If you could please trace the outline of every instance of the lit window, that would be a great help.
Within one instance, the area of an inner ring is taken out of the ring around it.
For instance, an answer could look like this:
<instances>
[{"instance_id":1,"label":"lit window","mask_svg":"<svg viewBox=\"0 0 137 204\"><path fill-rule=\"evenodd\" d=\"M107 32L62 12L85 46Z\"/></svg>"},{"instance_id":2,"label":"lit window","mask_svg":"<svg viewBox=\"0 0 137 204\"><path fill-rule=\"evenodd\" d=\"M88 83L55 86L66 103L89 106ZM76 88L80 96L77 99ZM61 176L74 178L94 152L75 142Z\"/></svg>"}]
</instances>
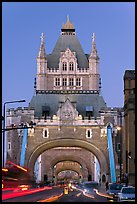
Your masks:
<instances>
[{"instance_id":1,"label":"lit window","mask_svg":"<svg viewBox=\"0 0 137 204\"><path fill-rule=\"evenodd\" d=\"M73 78L69 78L69 86L73 86L74 82L74 79Z\"/></svg>"},{"instance_id":2,"label":"lit window","mask_svg":"<svg viewBox=\"0 0 137 204\"><path fill-rule=\"evenodd\" d=\"M55 86L60 86L60 78L56 78L55 81Z\"/></svg>"},{"instance_id":3,"label":"lit window","mask_svg":"<svg viewBox=\"0 0 137 204\"><path fill-rule=\"evenodd\" d=\"M65 62L63 62L63 71L66 71L67 69L67 63Z\"/></svg>"},{"instance_id":4,"label":"lit window","mask_svg":"<svg viewBox=\"0 0 137 204\"><path fill-rule=\"evenodd\" d=\"M92 130L91 129L87 129L86 132L86 138L92 138Z\"/></svg>"},{"instance_id":5,"label":"lit window","mask_svg":"<svg viewBox=\"0 0 137 204\"><path fill-rule=\"evenodd\" d=\"M67 86L67 78L63 78L62 84L63 86Z\"/></svg>"},{"instance_id":6,"label":"lit window","mask_svg":"<svg viewBox=\"0 0 137 204\"><path fill-rule=\"evenodd\" d=\"M73 62L70 62L69 65L69 70L72 71L74 70L74 66Z\"/></svg>"}]
</instances>

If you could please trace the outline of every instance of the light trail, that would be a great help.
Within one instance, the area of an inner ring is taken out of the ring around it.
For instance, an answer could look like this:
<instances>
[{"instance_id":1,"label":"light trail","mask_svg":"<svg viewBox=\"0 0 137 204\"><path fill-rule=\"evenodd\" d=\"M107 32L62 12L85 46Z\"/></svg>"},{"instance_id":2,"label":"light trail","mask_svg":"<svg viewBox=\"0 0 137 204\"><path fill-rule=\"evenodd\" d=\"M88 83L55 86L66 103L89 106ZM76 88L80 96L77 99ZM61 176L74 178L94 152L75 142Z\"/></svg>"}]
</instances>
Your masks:
<instances>
[{"instance_id":1,"label":"light trail","mask_svg":"<svg viewBox=\"0 0 137 204\"><path fill-rule=\"evenodd\" d=\"M49 198L42 200L36 201L39 202L53 202L58 199L64 194L62 192L61 194L49 197Z\"/></svg>"},{"instance_id":2,"label":"light trail","mask_svg":"<svg viewBox=\"0 0 137 204\"><path fill-rule=\"evenodd\" d=\"M3 171L7 172L9 170L6 168L2 168L2 172Z\"/></svg>"},{"instance_id":3,"label":"light trail","mask_svg":"<svg viewBox=\"0 0 137 204\"><path fill-rule=\"evenodd\" d=\"M113 199L113 196L99 192L98 191L97 189L93 189L96 193L98 195L104 197Z\"/></svg>"},{"instance_id":4,"label":"light trail","mask_svg":"<svg viewBox=\"0 0 137 204\"><path fill-rule=\"evenodd\" d=\"M27 172L28 171L25 167L24 169L23 167L16 164L10 161L7 161L7 163L12 164L12 165L18 167L16 168L22 169L22 170Z\"/></svg>"},{"instance_id":5,"label":"light trail","mask_svg":"<svg viewBox=\"0 0 137 204\"><path fill-rule=\"evenodd\" d=\"M90 198L94 199L95 197L94 196L89 194L84 191L83 190L83 195Z\"/></svg>"},{"instance_id":6,"label":"light trail","mask_svg":"<svg viewBox=\"0 0 137 204\"><path fill-rule=\"evenodd\" d=\"M12 198L26 195L31 194L42 191L50 189L52 189L52 187L46 187L38 189L33 189L19 192L15 192L4 194L2 194L2 200L4 200Z\"/></svg>"},{"instance_id":7,"label":"light trail","mask_svg":"<svg viewBox=\"0 0 137 204\"><path fill-rule=\"evenodd\" d=\"M76 196L78 197L82 194L80 193L76 194Z\"/></svg>"}]
</instances>

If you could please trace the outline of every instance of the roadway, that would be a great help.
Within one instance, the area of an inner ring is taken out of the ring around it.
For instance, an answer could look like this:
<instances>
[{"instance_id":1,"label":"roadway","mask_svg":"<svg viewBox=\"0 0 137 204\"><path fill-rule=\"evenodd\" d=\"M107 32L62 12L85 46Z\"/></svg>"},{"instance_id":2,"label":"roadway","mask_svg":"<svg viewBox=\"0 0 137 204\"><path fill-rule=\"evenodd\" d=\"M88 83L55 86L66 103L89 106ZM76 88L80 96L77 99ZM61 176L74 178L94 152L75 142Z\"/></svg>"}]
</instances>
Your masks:
<instances>
[{"instance_id":1,"label":"roadway","mask_svg":"<svg viewBox=\"0 0 137 204\"><path fill-rule=\"evenodd\" d=\"M100 192L100 191L96 189L91 189L93 190L89 193L85 193L82 189L74 187L73 189L69 189L69 190L68 194L64 194L64 188L60 188L56 186L52 186L54 187L49 187L39 188L21 191L16 189L14 189L10 191L2 191L2 202L107 202L106 193Z\"/></svg>"}]
</instances>

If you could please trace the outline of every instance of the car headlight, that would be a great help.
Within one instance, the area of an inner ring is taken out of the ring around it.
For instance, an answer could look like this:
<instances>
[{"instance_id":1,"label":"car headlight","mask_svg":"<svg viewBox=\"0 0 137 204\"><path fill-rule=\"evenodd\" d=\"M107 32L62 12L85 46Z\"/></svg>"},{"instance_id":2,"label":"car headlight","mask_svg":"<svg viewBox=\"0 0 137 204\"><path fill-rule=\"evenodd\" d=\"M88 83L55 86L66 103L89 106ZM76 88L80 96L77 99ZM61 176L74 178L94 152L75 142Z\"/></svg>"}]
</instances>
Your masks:
<instances>
[{"instance_id":1,"label":"car headlight","mask_svg":"<svg viewBox=\"0 0 137 204\"><path fill-rule=\"evenodd\" d=\"M114 195L114 193L109 193L110 195Z\"/></svg>"},{"instance_id":2,"label":"car headlight","mask_svg":"<svg viewBox=\"0 0 137 204\"><path fill-rule=\"evenodd\" d=\"M121 199L128 199L128 197L121 197Z\"/></svg>"}]
</instances>

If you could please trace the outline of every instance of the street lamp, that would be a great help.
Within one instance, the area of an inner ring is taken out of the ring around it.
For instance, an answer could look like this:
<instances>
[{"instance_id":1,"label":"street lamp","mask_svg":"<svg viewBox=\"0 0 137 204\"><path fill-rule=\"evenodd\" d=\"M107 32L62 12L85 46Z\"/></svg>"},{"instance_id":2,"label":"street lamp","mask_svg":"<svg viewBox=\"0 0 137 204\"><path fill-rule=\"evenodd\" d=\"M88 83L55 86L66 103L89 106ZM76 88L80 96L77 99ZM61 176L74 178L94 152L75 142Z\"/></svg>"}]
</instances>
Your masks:
<instances>
[{"instance_id":1,"label":"street lamp","mask_svg":"<svg viewBox=\"0 0 137 204\"><path fill-rule=\"evenodd\" d=\"M118 133L120 134L118 134L120 141L119 155L119 159L120 171L120 181L121 183L122 173L122 132L121 134L122 128L121 127L117 127Z\"/></svg>"},{"instance_id":2,"label":"street lamp","mask_svg":"<svg viewBox=\"0 0 137 204\"><path fill-rule=\"evenodd\" d=\"M3 122L3 168L5 166L5 162L6 158L5 160L6 156L6 152L5 148L6 150L5 145L5 130L4 132L5 126L5 110L6 104L14 103L27 102L24 100L16 100L14 101L8 101L4 103L3 114L3 118L2 116Z\"/></svg>"},{"instance_id":3,"label":"street lamp","mask_svg":"<svg viewBox=\"0 0 137 204\"><path fill-rule=\"evenodd\" d=\"M119 134L118 133L120 145L119 152L119 157L120 171L120 182L122 178L122 120L123 114L122 113L123 109L119 109L118 112L119 123L119 127L117 127L118 132Z\"/></svg>"},{"instance_id":4,"label":"street lamp","mask_svg":"<svg viewBox=\"0 0 137 204\"><path fill-rule=\"evenodd\" d=\"M128 175L128 160L133 160L135 164L135 157L134 159L131 155L131 152L128 152L126 149L126 172Z\"/></svg>"}]
</instances>

